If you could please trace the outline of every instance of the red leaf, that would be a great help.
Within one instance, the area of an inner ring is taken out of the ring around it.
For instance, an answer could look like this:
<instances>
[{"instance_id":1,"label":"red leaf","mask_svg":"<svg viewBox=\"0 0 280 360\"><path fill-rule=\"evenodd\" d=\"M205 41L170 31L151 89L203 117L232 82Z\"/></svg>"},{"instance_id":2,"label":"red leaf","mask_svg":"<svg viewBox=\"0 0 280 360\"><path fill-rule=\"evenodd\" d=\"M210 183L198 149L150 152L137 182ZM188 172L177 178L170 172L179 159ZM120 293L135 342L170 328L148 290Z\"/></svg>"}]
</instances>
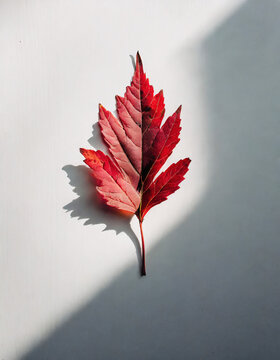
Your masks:
<instances>
[{"instance_id":1,"label":"red leaf","mask_svg":"<svg viewBox=\"0 0 280 360\"><path fill-rule=\"evenodd\" d=\"M154 95L154 90L144 72L142 61L138 52L136 58L136 66L133 78L123 97L116 96L117 117L99 104L99 122L101 133L110 153L110 157L99 151L80 149L85 158L85 162L92 170L93 177L95 178L98 192L105 203L110 206L137 215L140 224L143 256L142 275L146 274L145 267L144 241L142 227L143 218L152 207L166 200L168 196L176 191L188 170L191 159L187 158L172 165L154 180L155 177L168 158L179 141L181 107L161 125L165 110L163 92Z\"/></svg>"}]
</instances>

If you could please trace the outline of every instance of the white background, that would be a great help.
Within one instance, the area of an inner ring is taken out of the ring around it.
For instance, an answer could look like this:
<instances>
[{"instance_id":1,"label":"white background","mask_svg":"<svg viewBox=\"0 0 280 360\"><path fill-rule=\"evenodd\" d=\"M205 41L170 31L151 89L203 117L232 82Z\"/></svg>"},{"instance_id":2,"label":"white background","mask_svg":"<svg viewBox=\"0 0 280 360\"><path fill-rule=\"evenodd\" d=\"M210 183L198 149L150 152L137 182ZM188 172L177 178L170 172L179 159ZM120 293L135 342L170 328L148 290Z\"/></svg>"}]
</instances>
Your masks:
<instances>
[{"instance_id":1,"label":"white background","mask_svg":"<svg viewBox=\"0 0 280 360\"><path fill-rule=\"evenodd\" d=\"M0 131L1 168L0 341L0 360L27 359L199 359L280 359L279 332L279 175L280 53L279 31L280 5L277 0L262 1L258 0L120 1L72 1L1 0L0 5ZM136 242L139 232L136 218L130 222L103 214L89 200L90 192L78 147L101 146L96 124L99 102L113 112L116 94L122 95L133 74L132 56L138 49L141 54L145 70L156 91L164 90L167 115L183 104L181 140L169 161L189 156L192 160L189 174L178 192L148 214L143 226L147 245L147 277L140 279L138 267L139 247Z\"/></svg>"}]
</instances>

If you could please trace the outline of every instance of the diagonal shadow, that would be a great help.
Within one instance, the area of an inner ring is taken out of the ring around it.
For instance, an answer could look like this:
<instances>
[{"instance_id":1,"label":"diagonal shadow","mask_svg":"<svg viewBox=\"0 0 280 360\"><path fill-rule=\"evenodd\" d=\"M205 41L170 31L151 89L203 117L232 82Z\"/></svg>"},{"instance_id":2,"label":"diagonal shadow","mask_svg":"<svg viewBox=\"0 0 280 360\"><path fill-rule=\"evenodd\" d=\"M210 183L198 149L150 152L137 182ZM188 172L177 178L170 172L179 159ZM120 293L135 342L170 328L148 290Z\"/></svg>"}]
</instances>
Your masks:
<instances>
[{"instance_id":1,"label":"diagonal shadow","mask_svg":"<svg viewBox=\"0 0 280 360\"><path fill-rule=\"evenodd\" d=\"M210 140L210 157L212 175L208 190L203 200L188 218L181 222L176 229L164 236L160 243L151 250L147 259L149 272L147 278L139 280L129 266L115 281L62 324L47 338L23 356L22 360L90 360L132 359L159 360L202 360L278 360L280 355L279 266L280 249L279 244L279 153L280 74L279 70L280 48L280 4L277 0L259 1L250 0L243 5L201 44L201 57L204 61L205 93L208 104L208 125ZM186 59L188 52L186 48L182 58Z\"/></svg>"}]
</instances>

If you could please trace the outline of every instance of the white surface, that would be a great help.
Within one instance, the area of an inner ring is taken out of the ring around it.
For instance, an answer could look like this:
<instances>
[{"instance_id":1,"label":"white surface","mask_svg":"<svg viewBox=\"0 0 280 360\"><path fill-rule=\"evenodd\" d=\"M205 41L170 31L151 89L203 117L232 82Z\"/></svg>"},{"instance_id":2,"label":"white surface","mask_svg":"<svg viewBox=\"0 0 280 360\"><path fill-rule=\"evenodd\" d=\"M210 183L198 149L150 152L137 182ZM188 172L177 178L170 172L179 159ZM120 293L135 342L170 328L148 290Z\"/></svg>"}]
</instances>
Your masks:
<instances>
[{"instance_id":1,"label":"white surface","mask_svg":"<svg viewBox=\"0 0 280 360\"><path fill-rule=\"evenodd\" d=\"M77 198L63 168L66 164L76 166L83 164L78 147L90 147L87 141L92 135L92 126L97 120L98 102L114 111L116 93L122 95L134 72L129 54L134 56L139 49L148 76L156 91L164 89L167 115L183 104L182 139L172 157L171 162L188 155L193 160L188 178L177 193L168 201L150 212L144 224L148 252L170 230L174 229L202 200L207 187L209 166L208 107L205 91L204 59L200 55L199 44L242 5L242 1L104 1L1 1L0 8L1 31L0 36L1 56L0 60L1 168L1 237L0 358L7 360L17 359L49 334L83 304L93 298L131 264L136 275L138 270L135 248L126 233L115 234L113 230L102 232L104 225L84 225L85 220L70 216L63 208ZM133 218L132 227L138 237L138 224Z\"/></svg>"}]
</instances>

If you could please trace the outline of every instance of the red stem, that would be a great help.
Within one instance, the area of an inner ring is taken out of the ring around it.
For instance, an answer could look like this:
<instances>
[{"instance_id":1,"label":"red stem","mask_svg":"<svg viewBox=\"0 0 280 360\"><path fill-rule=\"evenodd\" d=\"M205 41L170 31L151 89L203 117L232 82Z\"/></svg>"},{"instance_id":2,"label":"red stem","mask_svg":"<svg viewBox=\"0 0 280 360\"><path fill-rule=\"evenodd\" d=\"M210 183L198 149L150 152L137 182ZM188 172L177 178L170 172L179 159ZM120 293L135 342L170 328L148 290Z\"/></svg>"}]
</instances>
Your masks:
<instances>
[{"instance_id":1,"label":"red stem","mask_svg":"<svg viewBox=\"0 0 280 360\"><path fill-rule=\"evenodd\" d=\"M140 230L141 234L142 246L142 261L141 276L145 276L146 274L145 256L145 247L143 231L142 226L142 221L139 220Z\"/></svg>"}]
</instances>

